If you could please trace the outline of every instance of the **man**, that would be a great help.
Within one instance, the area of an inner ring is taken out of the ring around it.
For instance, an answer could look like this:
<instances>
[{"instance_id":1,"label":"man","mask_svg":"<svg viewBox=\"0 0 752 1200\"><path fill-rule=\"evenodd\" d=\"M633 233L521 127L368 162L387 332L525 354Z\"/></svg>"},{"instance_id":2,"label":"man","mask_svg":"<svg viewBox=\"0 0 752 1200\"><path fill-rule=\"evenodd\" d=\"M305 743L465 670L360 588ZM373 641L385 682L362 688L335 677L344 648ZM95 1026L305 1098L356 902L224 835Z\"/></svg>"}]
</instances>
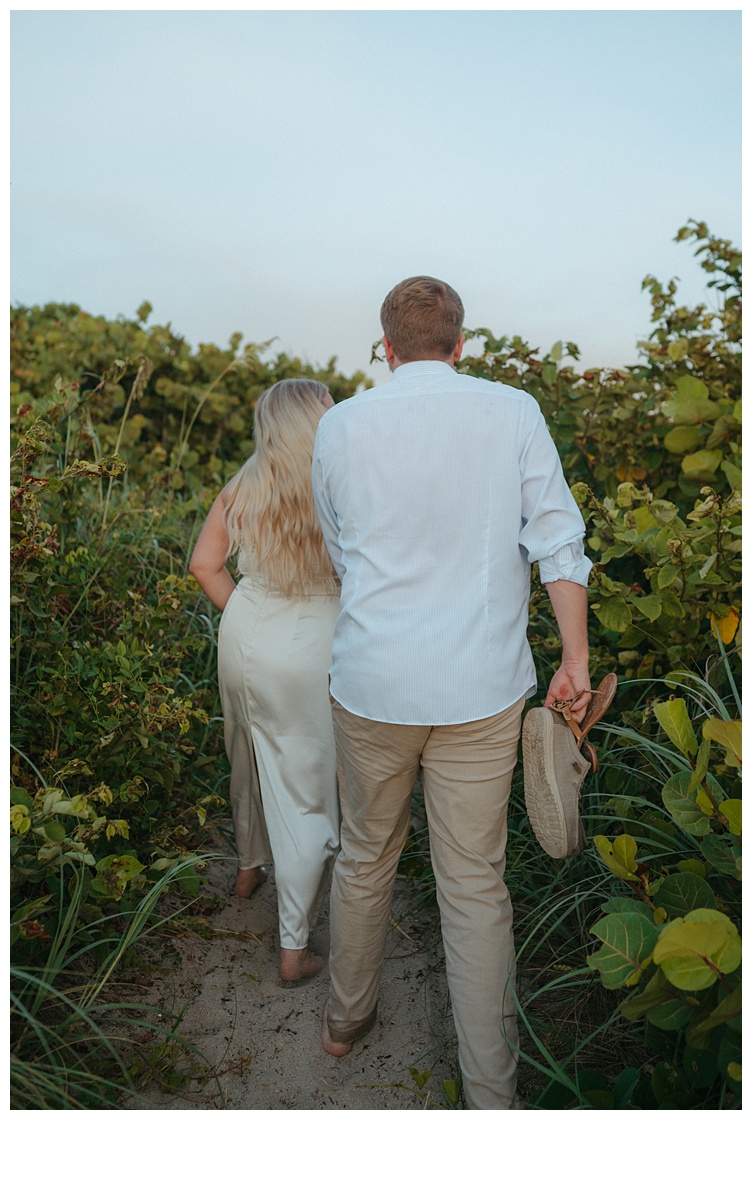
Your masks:
<instances>
[{"instance_id":1,"label":"man","mask_svg":"<svg viewBox=\"0 0 752 1200\"><path fill-rule=\"evenodd\" d=\"M342 583L341 609L334 633L331 692L342 809L341 851L335 864L331 897L330 995L323 1015L322 1046L331 1055L342 1056L374 1025L393 885L409 824L412 786L420 767L465 1101L473 1110L514 1107L517 1068L512 908L504 880L507 805L525 699L536 691L535 669L526 636L531 562L538 561L561 634L564 653L545 700L570 699L589 688L585 590L590 564L583 554L584 527L539 407L532 397L512 387L458 374L453 367L462 354L464 309L457 293L442 280L415 276L395 286L380 310L391 380L330 409L319 424L313 459L313 488L325 540ZM582 695L571 711L581 717L590 697Z\"/></svg>"}]
</instances>

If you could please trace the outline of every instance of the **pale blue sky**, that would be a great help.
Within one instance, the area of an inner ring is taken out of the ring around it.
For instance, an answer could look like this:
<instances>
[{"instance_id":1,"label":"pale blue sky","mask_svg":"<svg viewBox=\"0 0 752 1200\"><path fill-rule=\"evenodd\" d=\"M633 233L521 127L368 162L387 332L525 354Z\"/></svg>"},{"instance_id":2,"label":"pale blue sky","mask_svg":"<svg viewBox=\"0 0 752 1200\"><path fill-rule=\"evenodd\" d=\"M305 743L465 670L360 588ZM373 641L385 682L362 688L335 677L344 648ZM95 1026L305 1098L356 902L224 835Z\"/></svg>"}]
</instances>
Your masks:
<instances>
[{"instance_id":1,"label":"pale blue sky","mask_svg":"<svg viewBox=\"0 0 752 1200\"><path fill-rule=\"evenodd\" d=\"M683 297L701 300L704 280L687 246L673 245L675 231L691 217L705 220L719 236L740 239L741 18L739 11L127 11L21 11L12 15L12 302L74 302L96 314L132 316L144 298L154 305L153 318L189 338L225 345L233 331L321 363L336 354L343 370L367 369L382 299L394 282L421 272L446 278L462 294L468 323L523 336L545 352L558 337L580 344L583 366L636 362L635 342L649 332L650 301L639 289L644 275L680 276Z\"/></svg>"}]
</instances>

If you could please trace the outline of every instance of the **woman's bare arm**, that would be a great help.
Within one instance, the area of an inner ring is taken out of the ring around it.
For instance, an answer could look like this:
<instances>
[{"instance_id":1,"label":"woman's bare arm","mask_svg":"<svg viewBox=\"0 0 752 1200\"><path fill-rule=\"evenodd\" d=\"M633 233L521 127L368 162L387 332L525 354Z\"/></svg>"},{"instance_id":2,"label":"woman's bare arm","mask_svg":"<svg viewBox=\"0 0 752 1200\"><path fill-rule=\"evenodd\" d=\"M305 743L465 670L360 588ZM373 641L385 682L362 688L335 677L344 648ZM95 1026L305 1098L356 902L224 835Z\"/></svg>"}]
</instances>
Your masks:
<instances>
[{"instance_id":1,"label":"woman's bare arm","mask_svg":"<svg viewBox=\"0 0 752 1200\"><path fill-rule=\"evenodd\" d=\"M224 609L236 585L225 565L229 548L229 540L224 521L224 505L221 493L215 501L208 515L193 552L189 565L189 569L196 579L207 596L220 610Z\"/></svg>"}]
</instances>

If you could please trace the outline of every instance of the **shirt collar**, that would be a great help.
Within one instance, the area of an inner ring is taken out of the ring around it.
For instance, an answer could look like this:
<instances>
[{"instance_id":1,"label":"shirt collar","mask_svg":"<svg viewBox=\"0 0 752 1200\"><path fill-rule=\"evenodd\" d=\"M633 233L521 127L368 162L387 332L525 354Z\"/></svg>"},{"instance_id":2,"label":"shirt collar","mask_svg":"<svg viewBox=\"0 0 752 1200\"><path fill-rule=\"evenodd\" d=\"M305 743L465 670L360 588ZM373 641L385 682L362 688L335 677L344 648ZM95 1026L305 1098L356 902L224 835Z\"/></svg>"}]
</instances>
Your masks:
<instances>
[{"instance_id":1,"label":"shirt collar","mask_svg":"<svg viewBox=\"0 0 752 1200\"><path fill-rule=\"evenodd\" d=\"M440 360L417 360L402 364L392 372L392 379L406 380L420 376L444 375L448 372L454 375L457 371L449 364Z\"/></svg>"}]
</instances>

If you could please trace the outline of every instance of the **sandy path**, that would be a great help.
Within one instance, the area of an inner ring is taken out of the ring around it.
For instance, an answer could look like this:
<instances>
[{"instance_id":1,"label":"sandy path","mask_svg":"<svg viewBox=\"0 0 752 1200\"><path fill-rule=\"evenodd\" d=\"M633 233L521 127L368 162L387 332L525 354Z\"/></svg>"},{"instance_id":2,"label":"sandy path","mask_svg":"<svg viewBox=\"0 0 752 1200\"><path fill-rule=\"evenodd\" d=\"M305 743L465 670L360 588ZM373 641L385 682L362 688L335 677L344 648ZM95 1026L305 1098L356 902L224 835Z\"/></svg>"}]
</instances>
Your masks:
<instances>
[{"instance_id":1,"label":"sandy path","mask_svg":"<svg viewBox=\"0 0 752 1200\"><path fill-rule=\"evenodd\" d=\"M328 971L294 990L281 987L277 976L278 938L274 876L247 901L232 896L234 870L230 862L212 862L208 871L208 889L221 897L220 904L191 931L171 939L142 999L168 1013L185 1012L178 1032L204 1056L218 1074L221 1091L207 1071L174 1096L151 1084L143 1090L141 1107L152 1109L422 1109L428 1102L409 1090L415 1087L409 1068L433 1072L423 1092L446 1106L441 1082L457 1075L437 911L434 905L418 905L413 888L397 883L382 984L379 1017L373 1031L342 1060L325 1055L319 1044L320 1015L328 990ZM325 956L328 952L328 899L311 940L311 949Z\"/></svg>"}]
</instances>

